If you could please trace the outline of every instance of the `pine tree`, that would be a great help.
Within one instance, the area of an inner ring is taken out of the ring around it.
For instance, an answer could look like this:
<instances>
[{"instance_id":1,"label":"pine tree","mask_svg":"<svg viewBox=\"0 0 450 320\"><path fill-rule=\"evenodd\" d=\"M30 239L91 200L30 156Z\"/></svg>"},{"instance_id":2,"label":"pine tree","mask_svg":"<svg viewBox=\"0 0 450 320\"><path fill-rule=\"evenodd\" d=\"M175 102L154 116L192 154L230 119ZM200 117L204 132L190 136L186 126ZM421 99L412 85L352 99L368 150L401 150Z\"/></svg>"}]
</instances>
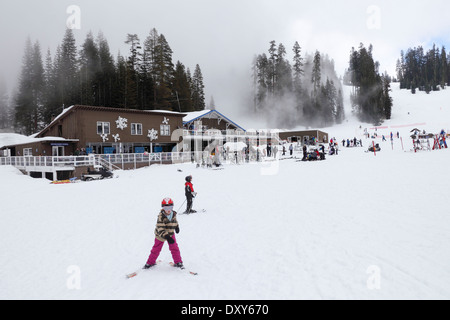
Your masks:
<instances>
[{"instance_id":1,"label":"pine tree","mask_svg":"<svg viewBox=\"0 0 450 320\"><path fill-rule=\"evenodd\" d=\"M115 96L114 100L118 108L126 108L127 98L127 84L128 70L127 63L124 57L119 52L117 56L116 63L116 69L115 88L116 88L115 92Z\"/></svg>"},{"instance_id":2,"label":"pine tree","mask_svg":"<svg viewBox=\"0 0 450 320\"><path fill-rule=\"evenodd\" d=\"M275 94L275 90L277 79L276 63L277 57L277 48L276 43L274 40L270 42L270 44L268 62L268 76L267 83L269 96L271 97Z\"/></svg>"},{"instance_id":3,"label":"pine tree","mask_svg":"<svg viewBox=\"0 0 450 320\"><path fill-rule=\"evenodd\" d=\"M10 121L9 99L8 94L7 86L2 75L0 75L0 129L4 129L12 127Z\"/></svg>"},{"instance_id":4,"label":"pine tree","mask_svg":"<svg viewBox=\"0 0 450 320\"><path fill-rule=\"evenodd\" d=\"M192 103L191 96L192 95L190 86L187 75L185 66L179 60L176 65L173 80L174 78L173 85L173 89L177 100L173 104L172 109L182 112L190 112L194 111Z\"/></svg>"},{"instance_id":5,"label":"pine tree","mask_svg":"<svg viewBox=\"0 0 450 320\"><path fill-rule=\"evenodd\" d=\"M313 85L313 95L316 96L316 95L319 91L321 84L321 56L319 51L316 51L316 52L314 56L313 66L311 82Z\"/></svg>"},{"instance_id":6,"label":"pine tree","mask_svg":"<svg viewBox=\"0 0 450 320\"><path fill-rule=\"evenodd\" d=\"M447 55L445 47L442 47L441 51L440 60L440 66L441 68L440 73L441 71L440 78L440 85L441 89L445 89L447 83L448 77L448 66Z\"/></svg>"},{"instance_id":7,"label":"pine tree","mask_svg":"<svg viewBox=\"0 0 450 320\"><path fill-rule=\"evenodd\" d=\"M293 48L294 55L293 62L294 60L293 69L293 88L295 95L298 99L300 99L302 92L302 76L304 75L304 71L303 67L304 67L303 59L301 55L301 48L298 42L296 41Z\"/></svg>"},{"instance_id":8,"label":"pine tree","mask_svg":"<svg viewBox=\"0 0 450 320\"><path fill-rule=\"evenodd\" d=\"M79 71L80 83L80 103L86 105L99 106L99 89L98 76L101 69L100 63L99 50L91 32L89 32L80 52L80 67Z\"/></svg>"},{"instance_id":9,"label":"pine tree","mask_svg":"<svg viewBox=\"0 0 450 320\"><path fill-rule=\"evenodd\" d=\"M197 63L192 80L192 97L193 107L195 111L199 111L204 110L206 106L205 103L205 96L204 91L203 76L199 65Z\"/></svg>"},{"instance_id":10,"label":"pine tree","mask_svg":"<svg viewBox=\"0 0 450 320\"><path fill-rule=\"evenodd\" d=\"M383 93L383 100L384 116L387 120L391 119L392 110L393 104L393 99L391 98L389 93L391 92L390 83L391 82L389 76L386 74L384 74L381 79L382 79Z\"/></svg>"},{"instance_id":11,"label":"pine tree","mask_svg":"<svg viewBox=\"0 0 450 320\"><path fill-rule=\"evenodd\" d=\"M28 135L35 133L43 126L43 109L44 72L39 42L37 42L33 46L30 39L28 39L26 43L21 74L19 82L19 86L17 94L15 98L15 122L14 124L18 132Z\"/></svg>"},{"instance_id":12,"label":"pine tree","mask_svg":"<svg viewBox=\"0 0 450 320\"><path fill-rule=\"evenodd\" d=\"M115 102L114 93L116 89L115 84L115 79L116 73L113 56L111 55L109 45L106 39L101 32L97 35L97 40L99 63L100 70L97 77L98 89L98 93L97 102L99 106L114 107Z\"/></svg>"},{"instance_id":13,"label":"pine tree","mask_svg":"<svg viewBox=\"0 0 450 320\"><path fill-rule=\"evenodd\" d=\"M72 29L67 29L60 48L60 56L57 70L56 70L61 92L62 104L66 107L79 103L79 90L78 63L78 59L76 43Z\"/></svg>"},{"instance_id":14,"label":"pine tree","mask_svg":"<svg viewBox=\"0 0 450 320\"><path fill-rule=\"evenodd\" d=\"M43 112L44 106L44 97L45 83L44 70L42 58L40 45L37 40L33 48L33 62L32 85L32 92L34 104L33 110L32 121L33 119L32 128L33 132L37 132L44 128L45 123L44 122Z\"/></svg>"},{"instance_id":15,"label":"pine tree","mask_svg":"<svg viewBox=\"0 0 450 320\"><path fill-rule=\"evenodd\" d=\"M292 76L292 69L288 60L285 58L286 54L286 50L283 44L281 42L278 47L276 58L276 64L275 68L276 72L275 95L278 97L283 97L289 94L291 94L292 90L292 85L293 81Z\"/></svg>"},{"instance_id":16,"label":"pine tree","mask_svg":"<svg viewBox=\"0 0 450 320\"><path fill-rule=\"evenodd\" d=\"M45 82L43 96L43 103L44 107L43 114L44 123L49 124L56 115L58 107L63 104L60 101L58 91L59 86L54 64L51 54L50 50L48 49L45 61L44 82Z\"/></svg>"},{"instance_id":17,"label":"pine tree","mask_svg":"<svg viewBox=\"0 0 450 320\"><path fill-rule=\"evenodd\" d=\"M336 123L339 124L343 123L343 122L345 118L344 104L342 90L340 89L339 88L336 103Z\"/></svg>"},{"instance_id":18,"label":"pine tree","mask_svg":"<svg viewBox=\"0 0 450 320\"><path fill-rule=\"evenodd\" d=\"M271 81L270 68L269 61L265 53L257 56L255 63L255 71L254 76L257 78L253 80L255 81L257 86L255 94L256 106L255 111L261 110L265 102L269 95L269 84Z\"/></svg>"},{"instance_id":19,"label":"pine tree","mask_svg":"<svg viewBox=\"0 0 450 320\"><path fill-rule=\"evenodd\" d=\"M157 47L158 43L159 35L158 31L154 28L153 28L144 42L143 64L144 72L146 72L149 79L151 79L152 88L153 92L150 96L152 98L151 105L156 107L157 103L157 91L156 80L157 76L156 71L156 63Z\"/></svg>"},{"instance_id":20,"label":"pine tree","mask_svg":"<svg viewBox=\"0 0 450 320\"><path fill-rule=\"evenodd\" d=\"M130 46L130 54L126 62L125 90L124 95L125 93L125 108L130 109L138 109L139 76L139 71L141 59L141 54L139 50L141 49L139 37L135 34L128 34L125 43Z\"/></svg>"},{"instance_id":21,"label":"pine tree","mask_svg":"<svg viewBox=\"0 0 450 320\"><path fill-rule=\"evenodd\" d=\"M349 69L352 74L352 83L355 88L351 98L354 111L361 121L372 123L375 125L381 124L382 120L387 118L386 105L390 99L389 90L384 89L382 78L378 73L378 64L374 62L372 55L372 47L370 46L368 51L362 43L358 51L352 50Z\"/></svg>"},{"instance_id":22,"label":"pine tree","mask_svg":"<svg viewBox=\"0 0 450 320\"><path fill-rule=\"evenodd\" d=\"M172 60L172 56L173 52L170 47L168 42L162 33L158 38L155 49L154 66L153 72L155 76L156 95L157 104L158 108L165 110L171 109L171 100L173 100L172 91L174 68Z\"/></svg>"}]
</instances>

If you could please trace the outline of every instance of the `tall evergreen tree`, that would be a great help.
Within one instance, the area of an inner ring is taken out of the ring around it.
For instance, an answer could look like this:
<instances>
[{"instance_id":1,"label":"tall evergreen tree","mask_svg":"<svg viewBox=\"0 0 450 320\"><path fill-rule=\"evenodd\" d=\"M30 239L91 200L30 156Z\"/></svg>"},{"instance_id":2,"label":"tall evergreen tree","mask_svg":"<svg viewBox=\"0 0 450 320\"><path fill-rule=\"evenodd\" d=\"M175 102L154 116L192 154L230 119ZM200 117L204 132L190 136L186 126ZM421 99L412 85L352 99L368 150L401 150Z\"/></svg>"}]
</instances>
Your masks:
<instances>
[{"instance_id":1,"label":"tall evergreen tree","mask_svg":"<svg viewBox=\"0 0 450 320\"><path fill-rule=\"evenodd\" d=\"M157 107L161 109L171 109L171 104L173 99L172 92L173 78L174 70L174 66L172 60L172 56L173 52L170 47L164 35L162 33L158 38L158 40L155 48L154 69L156 90L157 98Z\"/></svg>"},{"instance_id":2,"label":"tall evergreen tree","mask_svg":"<svg viewBox=\"0 0 450 320\"><path fill-rule=\"evenodd\" d=\"M128 70L127 63L124 57L119 52L117 56L116 67L116 71L115 88L116 88L114 100L118 108L126 108L127 104L127 84Z\"/></svg>"},{"instance_id":3,"label":"tall evergreen tree","mask_svg":"<svg viewBox=\"0 0 450 320\"><path fill-rule=\"evenodd\" d=\"M267 80L268 90L269 96L272 97L275 93L275 89L277 78L276 64L277 58L277 48L276 43L274 40L270 42L270 44L268 62L268 76L269 76Z\"/></svg>"},{"instance_id":4,"label":"tall evergreen tree","mask_svg":"<svg viewBox=\"0 0 450 320\"><path fill-rule=\"evenodd\" d=\"M448 79L448 66L447 55L445 47L446 46L442 47L440 57L440 73L441 71L440 78L440 85L441 89L445 89Z\"/></svg>"},{"instance_id":5,"label":"tall evergreen tree","mask_svg":"<svg viewBox=\"0 0 450 320\"><path fill-rule=\"evenodd\" d=\"M91 32L89 32L80 52L80 67L79 71L80 83L80 104L99 106L99 85L98 81L101 68L100 62L99 51L98 47Z\"/></svg>"},{"instance_id":6,"label":"tall evergreen tree","mask_svg":"<svg viewBox=\"0 0 450 320\"><path fill-rule=\"evenodd\" d=\"M292 86L293 82L292 75L292 69L289 62L286 58L286 50L283 44L281 42L278 47L276 58L276 64L275 68L276 74L275 92L275 96L282 97L292 92Z\"/></svg>"},{"instance_id":7,"label":"tall evergreen tree","mask_svg":"<svg viewBox=\"0 0 450 320\"><path fill-rule=\"evenodd\" d=\"M269 88L271 81L270 68L269 61L265 53L257 56L255 63L254 70L255 68L254 77L254 82L256 83L255 94L255 111L258 111L269 96Z\"/></svg>"},{"instance_id":8,"label":"tall evergreen tree","mask_svg":"<svg viewBox=\"0 0 450 320\"><path fill-rule=\"evenodd\" d=\"M106 39L100 31L97 37L97 42L99 62L100 71L97 77L98 91L97 103L101 106L114 107L116 102L115 95L116 86L115 85L115 76L116 71L114 63L114 59L110 51L109 45Z\"/></svg>"},{"instance_id":9,"label":"tall evergreen tree","mask_svg":"<svg viewBox=\"0 0 450 320\"><path fill-rule=\"evenodd\" d=\"M60 49L60 54L58 66L56 70L61 94L62 102L65 107L68 107L79 102L79 86L78 65L78 59L76 41L72 30L67 27Z\"/></svg>"},{"instance_id":10,"label":"tall evergreen tree","mask_svg":"<svg viewBox=\"0 0 450 320\"><path fill-rule=\"evenodd\" d=\"M140 44L140 40L137 34L128 34L125 43L130 46L130 54L127 60L127 64L125 82L125 88L124 92L125 96L125 108L130 109L134 109L138 108L139 96L139 71L141 59L141 55L140 50L142 48Z\"/></svg>"},{"instance_id":11,"label":"tall evergreen tree","mask_svg":"<svg viewBox=\"0 0 450 320\"><path fill-rule=\"evenodd\" d=\"M390 109L386 110L387 105L392 101L389 95L389 90L384 87L382 78L378 73L378 64L373 60L372 53L372 47L370 46L368 51L362 43L358 51L352 50L350 58L350 69L352 76L352 83L355 89L351 99L354 111L361 121L372 123L375 125L381 124L383 120L390 116Z\"/></svg>"},{"instance_id":12,"label":"tall evergreen tree","mask_svg":"<svg viewBox=\"0 0 450 320\"><path fill-rule=\"evenodd\" d=\"M303 59L301 55L301 48L298 42L296 41L293 48L294 55L293 62L294 62L293 67L293 89L295 94L297 98L300 98L302 93L302 76L304 75L304 71L303 67L304 67Z\"/></svg>"},{"instance_id":13,"label":"tall evergreen tree","mask_svg":"<svg viewBox=\"0 0 450 320\"><path fill-rule=\"evenodd\" d=\"M383 90L382 96L383 102L384 116L387 120L391 119L392 110L393 104L393 100L390 96L391 89L390 86L390 81L391 83L390 77L386 74L385 74L381 77Z\"/></svg>"},{"instance_id":14,"label":"tall evergreen tree","mask_svg":"<svg viewBox=\"0 0 450 320\"><path fill-rule=\"evenodd\" d=\"M175 94L176 100L173 104L172 109L177 111L184 112L190 112L194 111L192 102L191 97L192 96L191 89L185 67L179 60L176 64L173 80L173 89Z\"/></svg>"},{"instance_id":15,"label":"tall evergreen tree","mask_svg":"<svg viewBox=\"0 0 450 320\"><path fill-rule=\"evenodd\" d=\"M37 42L33 46L30 39L28 39L25 46L25 54L24 54L21 74L19 82L19 86L17 94L15 98L15 126L17 131L24 134L29 135L36 132L41 128L43 124L42 120L43 110L44 71L39 43Z\"/></svg>"},{"instance_id":16,"label":"tall evergreen tree","mask_svg":"<svg viewBox=\"0 0 450 320\"><path fill-rule=\"evenodd\" d=\"M336 123L339 124L343 123L343 122L345 118L344 103L342 91L343 90L339 89L338 92L336 103Z\"/></svg>"},{"instance_id":17,"label":"tall evergreen tree","mask_svg":"<svg viewBox=\"0 0 450 320\"><path fill-rule=\"evenodd\" d=\"M314 95L316 95L320 88L321 84L321 56L319 51L316 51L315 55L314 56L313 66L312 73L311 81L313 85L314 93Z\"/></svg>"},{"instance_id":18,"label":"tall evergreen tree","mask_svg":"<svg viewBox=\"0 0 450 320\"><path fill-rule=\"evenodd\" d=\"M157 48L159 36L158 32L154 27L149 34L144 42L143 65L144 72L146 72L149 79L151 79L153 93L151 94L152 100L152 106L156 106L158 102L157 99L158 93L157 95L156 76L156 62Z\"/></svg>"},{"instance_id":19,"label":"tall evergreen tree","mask_svg":"<svg viewBox=\"0 0 450 320\"><path fill-rule=\"evenodd\" d=\"M203 76L199 65L197 63L192 80L192 99L193 107L195 111L199 111L204 110L206 106L205 102L204 85L203 80Z\"/></svg>"},{"instance_id":20,"label":"tall evergreen tree","mask_svg":"<svg viewBox=\"0 0 450 320\"><path fill-rule=\"evenodd\" d=\"M12 126L10 121L10 117L9 100L7 86L5 81L2 75L0 75L0 129L4 129L13 127Z\"/></svg>"}]
</instances>

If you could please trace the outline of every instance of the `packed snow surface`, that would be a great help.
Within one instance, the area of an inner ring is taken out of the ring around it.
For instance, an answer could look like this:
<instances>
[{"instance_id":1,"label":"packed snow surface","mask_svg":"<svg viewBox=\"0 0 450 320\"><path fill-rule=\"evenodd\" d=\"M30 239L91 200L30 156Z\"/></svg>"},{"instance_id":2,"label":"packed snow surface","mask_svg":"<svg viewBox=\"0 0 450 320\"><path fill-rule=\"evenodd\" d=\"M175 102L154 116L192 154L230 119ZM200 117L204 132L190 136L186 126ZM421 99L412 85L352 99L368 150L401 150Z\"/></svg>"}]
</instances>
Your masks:
<instances>
[{"instance_id":1,"label":"packed snow surface","mask_svg":"<svg viewBox=\"0 0 450 320\"><path fill-rule=\"evenodd\" d=\"M52 186L47 180L29 178L10 166L0 166L0 299L185 299L189 300L224 299L242 300L290 299L450 299L450 211L448 207L450 149L414 153L409 135L414 127L434 133L450 129L450 90L427 95L420 93L414 96L393 86L394 107L393 118L377 130L381 152L376 154L365 152L373 140L362 137L365 128L374 133L373 126L359 123L348 113L349 122L325 130L338 141L355 137L363 142L363 148L341 148L338 156L328 156L325 162L299 162L294 159L254 164L225 165L223 170L196 169L192 164L158 166L132 171L119 172L117 179ZM143 272L133 279L126 279L125 275L139 269L145 264L154 241L154 230L162 198L171 197L175 202L175 208L184 211L184 177L193 174L193 185L199 196L194 200L194 208L208 210L191 215L179 215L180 231L177 237L185 267L200 274L193 276L170 267L171 256L166 243L160 256L162 263L154 269ZM394 138L392 146L389 137L391 131L400 133L401 139ZM385 143L381 138L384 133L388 139Z\"/></svg>"}]
</instances>

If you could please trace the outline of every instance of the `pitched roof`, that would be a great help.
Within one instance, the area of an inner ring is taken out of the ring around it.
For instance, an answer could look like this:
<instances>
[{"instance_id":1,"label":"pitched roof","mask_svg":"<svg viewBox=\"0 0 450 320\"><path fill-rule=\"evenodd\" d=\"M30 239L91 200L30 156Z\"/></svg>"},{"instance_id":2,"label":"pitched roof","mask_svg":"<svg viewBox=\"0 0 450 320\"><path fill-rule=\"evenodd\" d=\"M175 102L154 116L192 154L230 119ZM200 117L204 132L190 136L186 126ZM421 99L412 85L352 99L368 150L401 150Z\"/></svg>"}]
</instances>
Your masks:
<instances>
[{"instance_id":1,"label":"pitched roof","mask_svg":"<svg viewBox=\"0 0 450 320\"><path fill-rule=\"evenodd\" d=\"M228 122L232 124L239 129L246 131L246 130L216 110L202 110L204 111L199 111L186 113L186 115L183 119L183 125L185 125L196 121L200 119L205 117L210 118L223 119Z\"/></svg>"}]
</instances>

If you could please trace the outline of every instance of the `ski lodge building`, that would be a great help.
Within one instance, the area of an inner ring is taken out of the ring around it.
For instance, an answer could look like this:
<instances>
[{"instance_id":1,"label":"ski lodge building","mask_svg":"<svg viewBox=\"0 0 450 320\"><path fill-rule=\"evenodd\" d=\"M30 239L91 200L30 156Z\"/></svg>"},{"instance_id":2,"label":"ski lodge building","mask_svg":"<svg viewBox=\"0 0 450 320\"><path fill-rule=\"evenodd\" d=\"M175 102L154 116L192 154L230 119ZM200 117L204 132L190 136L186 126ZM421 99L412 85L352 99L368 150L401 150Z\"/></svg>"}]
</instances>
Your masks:
<instances>
[{"instance_id":1,"label":"ski lodge building","mask_svg":"<svg viewBox=\"0 0 450 320\"><path fill-rule=\"evenodd\" d=\"M279 134L280 140L291 142L298 142L302 144L310 145L314 145L316 143L325 143L325 144L329 143L329 137L327 133L319 130L292 131L285 130L287 131L280 131Z\"/></svg>"},{"instance_id":2,"label":"ski lodge building","mask_svg":"<svg viewBox=\"0 0 450 320\"><path fill-rule=\"evenodd\" d=\"M64 110L45 128L35 135L13 144L0 146L0 165L13 165L34 177L44 177L55 181L79 176L89 167L102 166L112 169L135 169L157 163L193 162L192 151L202 150L204 159L204 149L216 154L215 148L205 149L215 141L222 139L223 144L228 142L259 146L261 141L277 142L264 137L264 131L248 131L217 110L206 110L197 112L183 113L167 111L122 109L79 105L74 105ZM315 131L294 132L280 131L278 141L299 142L309 141L314 136L319 143L328 139L326 133Z\"/></svg>"}]
</instances>

